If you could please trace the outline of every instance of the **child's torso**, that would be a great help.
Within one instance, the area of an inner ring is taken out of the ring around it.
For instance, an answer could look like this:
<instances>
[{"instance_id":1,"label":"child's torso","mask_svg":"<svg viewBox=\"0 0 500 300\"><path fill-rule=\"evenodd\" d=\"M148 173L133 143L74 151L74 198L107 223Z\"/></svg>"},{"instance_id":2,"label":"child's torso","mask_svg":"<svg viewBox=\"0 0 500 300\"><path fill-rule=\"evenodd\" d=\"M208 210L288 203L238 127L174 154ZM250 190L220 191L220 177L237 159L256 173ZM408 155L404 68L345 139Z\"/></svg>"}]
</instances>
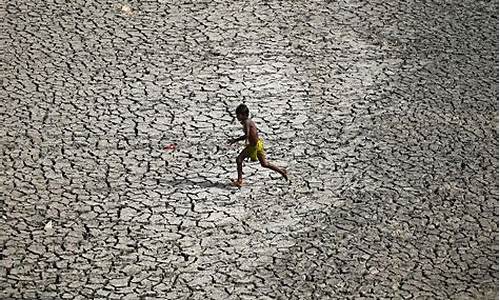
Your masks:
<instances>
[{"instance_id":1,"label":"child's torso","mask_svg":"<svg viewBox=\"0 0 500 300\"><path fill-rule=\"evenodd\" d=\"M248 131L247 139L247 143L251 145L256 145L259 139L258 132L258 131L254 122L250 120L244 124L243 129L246 135ZM247 128L248 125L248 130Z\"/></svg>"}]
</instances>

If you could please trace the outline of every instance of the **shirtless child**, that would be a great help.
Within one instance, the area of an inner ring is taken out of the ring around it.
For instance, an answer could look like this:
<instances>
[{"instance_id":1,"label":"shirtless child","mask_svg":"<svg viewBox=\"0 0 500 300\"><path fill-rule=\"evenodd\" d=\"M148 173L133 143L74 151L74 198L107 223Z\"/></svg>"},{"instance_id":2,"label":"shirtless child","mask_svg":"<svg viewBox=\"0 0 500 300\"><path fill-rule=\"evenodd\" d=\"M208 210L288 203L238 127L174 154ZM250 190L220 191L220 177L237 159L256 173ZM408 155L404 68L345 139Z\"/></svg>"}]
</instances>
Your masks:
<instances>
[{"instance_id":1,"label":"shirtless child","mask_svg":"<svg viewBox=\"0 0 500 300\"><path fill-rule=\"evenodd\" d=\"M268 168L279 173L288 181L287 171L272 164L267 161L263 141L258 135L258 131L256 125L249 117L249 108L244 104L240 104L236 109L237 118L243 126L244 135L238 138L229 140L228 143L232 144L236 142L244 140L246 141L246 145L239 155L236 160L237 165L238 179L233 181L234 186L241 187L243 183L242 177L243 173L242 169L244 160L249 156L253 162L259 160L262 167Z\"/></svg>"}]
</instances>

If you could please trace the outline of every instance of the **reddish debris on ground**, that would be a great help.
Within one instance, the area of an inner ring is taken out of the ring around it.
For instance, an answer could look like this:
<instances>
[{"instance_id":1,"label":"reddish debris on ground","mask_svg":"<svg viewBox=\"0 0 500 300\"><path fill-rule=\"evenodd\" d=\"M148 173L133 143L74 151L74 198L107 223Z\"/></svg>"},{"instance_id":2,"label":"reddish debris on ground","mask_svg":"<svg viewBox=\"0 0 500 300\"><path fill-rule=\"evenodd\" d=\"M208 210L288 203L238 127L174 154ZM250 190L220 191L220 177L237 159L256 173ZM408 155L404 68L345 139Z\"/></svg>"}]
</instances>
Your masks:
<instances>
[{"instance_id":1,"label":"reddish debris on ground","mask_svg":"<svg viewBox=\"0 0 500 300\"><path fill-rule=\"evenodd\" d=\"M169 144L165 145L164 150L176 150L176 144L174 143Z\"/></svg>"}]
</instances>

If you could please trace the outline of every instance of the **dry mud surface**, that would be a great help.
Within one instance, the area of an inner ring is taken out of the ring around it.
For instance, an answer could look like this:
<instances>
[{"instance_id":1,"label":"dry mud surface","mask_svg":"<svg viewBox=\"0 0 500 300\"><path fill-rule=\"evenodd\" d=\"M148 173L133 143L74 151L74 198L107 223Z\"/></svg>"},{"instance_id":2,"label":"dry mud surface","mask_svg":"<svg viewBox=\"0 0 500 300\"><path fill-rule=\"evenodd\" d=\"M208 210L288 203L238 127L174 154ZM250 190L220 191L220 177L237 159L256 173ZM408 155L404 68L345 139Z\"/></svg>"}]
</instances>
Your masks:
<instances>
[{"instance_id":1,"label":"dry mud surface","mask_svg":"<svg viewBox=\"0 0 500 300\"><path fill-rule=\"evenodd\" d=\"M498 286L498 10L497 1L395 1L161 1L4 1L0 4L2 76L0 116L0 299L496 299ZM227 185L236 175L235 159L241 146L229 148L224 141L241 133L232 113L240 102L246 102L264 138L269 159L288 170L293 181L290 185L256 163L245 163L245 186L240 190ZM176 152L162 149L168 143L178 143Z\"/></svg>"}]
</instances>

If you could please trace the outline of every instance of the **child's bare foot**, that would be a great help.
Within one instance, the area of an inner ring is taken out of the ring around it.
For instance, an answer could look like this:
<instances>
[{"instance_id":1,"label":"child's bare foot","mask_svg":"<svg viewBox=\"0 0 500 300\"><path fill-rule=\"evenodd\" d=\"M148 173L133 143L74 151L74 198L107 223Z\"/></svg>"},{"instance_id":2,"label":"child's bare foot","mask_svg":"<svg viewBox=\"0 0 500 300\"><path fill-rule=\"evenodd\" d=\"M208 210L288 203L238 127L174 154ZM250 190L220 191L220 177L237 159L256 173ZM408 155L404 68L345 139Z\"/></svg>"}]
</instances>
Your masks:
<instances>
[{"instance_id":1,"label":"child's bare foot","mask_svg":"<svg viewBox=\"0 0 500 300\"><path fill-rule=\"evenodd\" d=\"M286 181L289 181L288 174L287 170L283 169L283 174L282 175Z\"/></svg>"},{"instance_id":2,"label":"child's bare foot","mask_svg":"<svg viewBox=\"0 0 500 300\"><path fill-rule=\"evenodd\" d=\"M243 184L242 180L232 180L232 185L237 187L240 188L241 188Z\"/></svg>"}]
</instances>

